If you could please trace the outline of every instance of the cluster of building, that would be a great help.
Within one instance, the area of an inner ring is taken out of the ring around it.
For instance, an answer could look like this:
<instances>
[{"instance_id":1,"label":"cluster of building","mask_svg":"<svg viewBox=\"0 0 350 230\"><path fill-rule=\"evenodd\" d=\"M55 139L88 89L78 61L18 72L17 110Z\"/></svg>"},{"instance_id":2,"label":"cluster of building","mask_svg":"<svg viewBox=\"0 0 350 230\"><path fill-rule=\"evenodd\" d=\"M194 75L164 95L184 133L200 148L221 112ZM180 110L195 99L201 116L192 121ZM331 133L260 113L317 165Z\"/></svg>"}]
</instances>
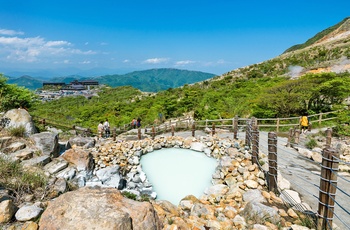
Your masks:
<instances>
[{"instance_id":1,"label":"cluster of building","mask_svg":"<svg viewBox=\"0 0 350 230\"><path fill-rule=\"evenodd\" d=\"M69 96L83 96L87 98L91 98L92 96L97 95L96 88L96 86L100 86L99 85L98 81L90 80L81 81L75 80L68 84L67 84L63 82L44 82L43 85L43 90L39 90L36 92L39 96L42 101L48 101L58 99L62 97ZM57 88L57 90L45 90L48 86L52 86L53 88ZM93 89L90 88L95 88Z\"/></svg>"}]
</instances>

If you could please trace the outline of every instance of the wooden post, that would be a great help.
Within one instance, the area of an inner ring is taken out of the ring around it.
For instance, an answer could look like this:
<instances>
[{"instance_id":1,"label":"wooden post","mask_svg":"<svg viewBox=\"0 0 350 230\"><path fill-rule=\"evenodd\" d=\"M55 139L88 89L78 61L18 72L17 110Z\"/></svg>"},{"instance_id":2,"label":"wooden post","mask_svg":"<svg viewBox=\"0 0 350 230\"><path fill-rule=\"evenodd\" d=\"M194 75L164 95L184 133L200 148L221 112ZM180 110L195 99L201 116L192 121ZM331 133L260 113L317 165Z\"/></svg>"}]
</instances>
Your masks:
<instances>
[{"instance_id":1,"label":"wooden post","mask_svg":"<svg viewBox=\"0 0 350 230\"><path fill-rule=\"evenodd\" d=\"M277 137L276 133L272 132L269 132L268 135L268 158L269 164L268 183L268 187L269 191L271 191L275 193L277 193L278 189L277 188Z\"/></svg>"},{"instance_id":2,"label":"wooden post","mask_svg":"<svg viewBox=\"0 0 350 230\"><path fill-rule=\"evenodd\" d=\"M246 128L245 143L245 147L246 145L249 149L250 147L250 120L247 120L246 123Z\"/></svg>"},{"instance_id":3,"label":"wooden post","mask_svg":"<svg viewBox=\"0 0 350 230\"><path fill-rule=\"evenodd\" d=\"M138 140L141 140L141 128L138 128Z\"/></svg>"},{"instance_id":4,"label":"wooden post","mask_svg":"<svg viewBox=\"0 0 350 230\"><path fill-rule=\"evenodd\" d=\"M212 126L212 135L215 135L215 123L213 123Z\"/></svg>"},{"instance_id":5,"label":"wooden post","mask_svg":"<svg viewBox=\"0 0 350 230\"><path fill-rule=\"evenodd\" d=\"M238 140L237 139L238 127L238 116L235 116L234 121L234 129L233 127L234 135L234 139Z\"/></svg>"},{"instance_id":6,"label":"wooden post","mask_svg":"<svg viewBox=\"0 0 350 230\"><path fill-rule=\"evenodd\" d=\"M208 119L206 119L205 127L207 128L208 126Z\"/></svg>"},{"instance_id":7,"label":"wooden post","mask_svg":"<svg viewBox=\"0 0 350 230\"><path fill-rule=\"evenodd\" d=\"M312 124L313 123L309 122L308 127L308 132L311 132L312 130Z\"/></svg>"},{"instance_id":8,"label":"wooden post","mask_svg":"<svg viewBox=\"0 0 350 230\"><path fill-rule=\"evenodd\" d=\"M252 161L253 165L254 163L258 165L258 161L259 147L259 134L258 127L255 125L254 125L251 133L252 135Z\"/></svg>"},{"instance_id":9,"label":"wooden post","mask_svg":"<svg viewBox=\"0 0 350 230\"><path fill-rule=\"evenodd\" d=\"M195 137L195 124L193 121L192 126L192 137Z\"/></svg>"},{"instance_id":10,"label":"wooden post","mask_svg":"<svg viewBox=\"0 0 350 230\"><path fill-rule=\"evenodd\" d=\"M332 132L332 129L328 128L327 127L326 134L326 147L331 147Z\"/></svg>"},{"instance_id":11,"label":"wooden post","mask_svg":"<svg viewBox=\"0 0 350 230\"><path fill-rule=\"evenodd\" d=\"M294 143L298 145L299 144L300 132L297 128L294 133Z\"/></svg>"},{"instance_id":12,"label":"wooden post","mask_svg":"<svg viewBox=\"0 0 350 230\"><path fill-rule=\"evenodd\" d=\"M172 125L171 128L171 133L173 137L174 135L174 125Z\"/></svg>"},{"instance_id":13,"label":"wooden post","mask_svg":"<svg viewBox=\"0 0 350 230\"><path fill-rule=\"evenodd\" d=\"M322 120L322 114L323 116L322 112L319 116L319 121L318 119L319 126L321 124Z\"/></svg>"},{"instance_id":14,"label":"wooden post","mask_svg":"<svg viewBox=\"0 0 350 230\"><path fill-rule=\"evenodd\" d=\"M280 120L281 119L277 118L276 125L276 131L278 134L279 130Z\"/></svg>"},{"instance_id":15,"label":"wooden post","mask_svg":"<svg viewBox=\"0 0 350 230\"><path fill-rule=\"evenodd\" d=\"M115 126L112 130L113 141L116 141L116 128Z\"/></svg>"},{"instance_id":16,"label":"wooden post","mask_svg":"<svg viewBox=\"0 0 350 230\"><path fill-rule=\"evenodd\" d=\"M332 229L332 224L334 209L334 203L336 191L337 181L337 173L333 173L338 171L339 161L338 161L340 154L334 148L327 147L323 150L323 154L321 169L320 187L319 198L318 214L317 229Z\"/></svg>"},{"instance_id":17,"label":"wooden post","mask_svg":"<svg viewBox=\"0 0 350 230\"><path fill-rule=\"evenodd\" d=\"M293 128L290 128L289 131L288 137L288 141L286 147L290 147L291 146L291 142L293 134Z\"/></svg>"},{"instance_id":18,"label":"wooden post","mask_svg":"<svg viewBox=\"0 0 350 230\"><path fill-rule=\"evenodd\" d=\"M152 126L152 137L153 141L155 137L155 128L156 127Z\"/></svg>"}]
</instances>

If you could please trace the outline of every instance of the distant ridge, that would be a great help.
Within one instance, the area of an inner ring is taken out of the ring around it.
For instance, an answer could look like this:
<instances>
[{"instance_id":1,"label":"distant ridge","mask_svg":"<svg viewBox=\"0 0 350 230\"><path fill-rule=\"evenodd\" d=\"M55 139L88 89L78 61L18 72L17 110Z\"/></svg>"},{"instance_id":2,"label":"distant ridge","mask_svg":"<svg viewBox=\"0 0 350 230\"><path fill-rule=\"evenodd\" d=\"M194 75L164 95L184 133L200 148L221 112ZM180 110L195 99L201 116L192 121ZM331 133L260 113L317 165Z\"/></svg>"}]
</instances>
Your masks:
<instances>
[{"instance_id":1,"label":"distant ridge","mask_svg":"<svg viewBox=\"0 0 350 230\"><path fill-rule=\"evenodd\" d=\"M121 74L105 75L97 77L84 77L77 75L72 75L61 77L56 77L49 80L43 80L26 75L18 78L8 78L8 84L17 84L18 86L22 86L32 90L35 90L42 87L42 82L63 82L67 84L75 80L97 80L101 84L107 85L111 87L124 86L128 85L145 92L156 92L167 89L180 87L186 84L191 84L212 78L217 75L198 71L183 70L171 68L161 68L159 69L152 69L132 72L125 74Z\"/></svg>"}]
</instances>

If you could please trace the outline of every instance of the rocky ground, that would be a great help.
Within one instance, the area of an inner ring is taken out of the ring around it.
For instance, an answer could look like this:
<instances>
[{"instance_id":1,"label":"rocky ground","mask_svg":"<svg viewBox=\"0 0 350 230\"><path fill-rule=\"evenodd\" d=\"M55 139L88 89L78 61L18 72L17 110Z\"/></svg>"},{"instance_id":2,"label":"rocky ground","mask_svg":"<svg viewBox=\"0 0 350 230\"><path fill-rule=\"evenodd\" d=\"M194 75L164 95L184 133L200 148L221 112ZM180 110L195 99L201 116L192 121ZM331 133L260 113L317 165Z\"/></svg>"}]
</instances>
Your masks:
<instances>
[{"instance_id":1,"label":"rocky ground","mask_svg":"<svg viewBox=\"0 0 350 230\"><path fill-rule=\"evenodd\" d=\"M251 163L251 157L240 140L233 140L232 135L223 132L213 136L205 133L196 133L196 138L179 133L179 136L163 135L157 136L154 140L144 135L142 140L135 140L132 134L119 136L114 142L111 138L104 139L72 137L66 142L62 143L59 137L64 134L52 128L50 132L30 135L26 138L14 138L3 133L0 137L0 156L19 162L29 170L43 173L48 179L47 186L19 197L12 191L4 187L0 188L0 229L145 229L310 229L313 219L297 211L296 205L311 209L300 197L298 193L290 189L285 179L280 176L278 180L285 193L300 201L300 204L292 204L283 196L268 191L264 174L256 165ZM218 165L212 177L212 186L206 189L201 197L186 196L177 205L164 200L155 200L156 195L139 162L142 156L162 148L185 148L200 152L218 160ZM60 151L59 145L64 145L64 151Z\"/></svg>"}]
</instances>

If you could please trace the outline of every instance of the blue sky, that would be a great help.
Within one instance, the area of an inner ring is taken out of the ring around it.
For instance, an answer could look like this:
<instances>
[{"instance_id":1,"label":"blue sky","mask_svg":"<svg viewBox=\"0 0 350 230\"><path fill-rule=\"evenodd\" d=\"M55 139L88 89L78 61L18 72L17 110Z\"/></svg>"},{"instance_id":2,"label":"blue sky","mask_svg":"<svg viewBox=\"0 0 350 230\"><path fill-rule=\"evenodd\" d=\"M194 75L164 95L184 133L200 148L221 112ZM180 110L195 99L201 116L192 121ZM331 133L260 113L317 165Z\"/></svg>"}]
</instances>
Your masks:
<instances>
[{"instance_id":1,"label":"blue sky","mask_svg":"<svg viewBox=\"0 0 350 230\"><path fill-rule=\"evenodd\" d=\"M97 1L57 0L0 0L0 73L8 73L15 70L30 73L40 70L51 70L58 74L74 74L80 70L91 70L91 74L119 73L156 68L175 68L202 71L219 75L235 69L267 60L276 57L293 45L303 43L317 33L336 24L350 15L350 1L299 0L289 1L273 0L269 1L255 0L240 1L232 0L178 0L174 1L160 0L101 0Z\"/></svg>"}]
</instances>

